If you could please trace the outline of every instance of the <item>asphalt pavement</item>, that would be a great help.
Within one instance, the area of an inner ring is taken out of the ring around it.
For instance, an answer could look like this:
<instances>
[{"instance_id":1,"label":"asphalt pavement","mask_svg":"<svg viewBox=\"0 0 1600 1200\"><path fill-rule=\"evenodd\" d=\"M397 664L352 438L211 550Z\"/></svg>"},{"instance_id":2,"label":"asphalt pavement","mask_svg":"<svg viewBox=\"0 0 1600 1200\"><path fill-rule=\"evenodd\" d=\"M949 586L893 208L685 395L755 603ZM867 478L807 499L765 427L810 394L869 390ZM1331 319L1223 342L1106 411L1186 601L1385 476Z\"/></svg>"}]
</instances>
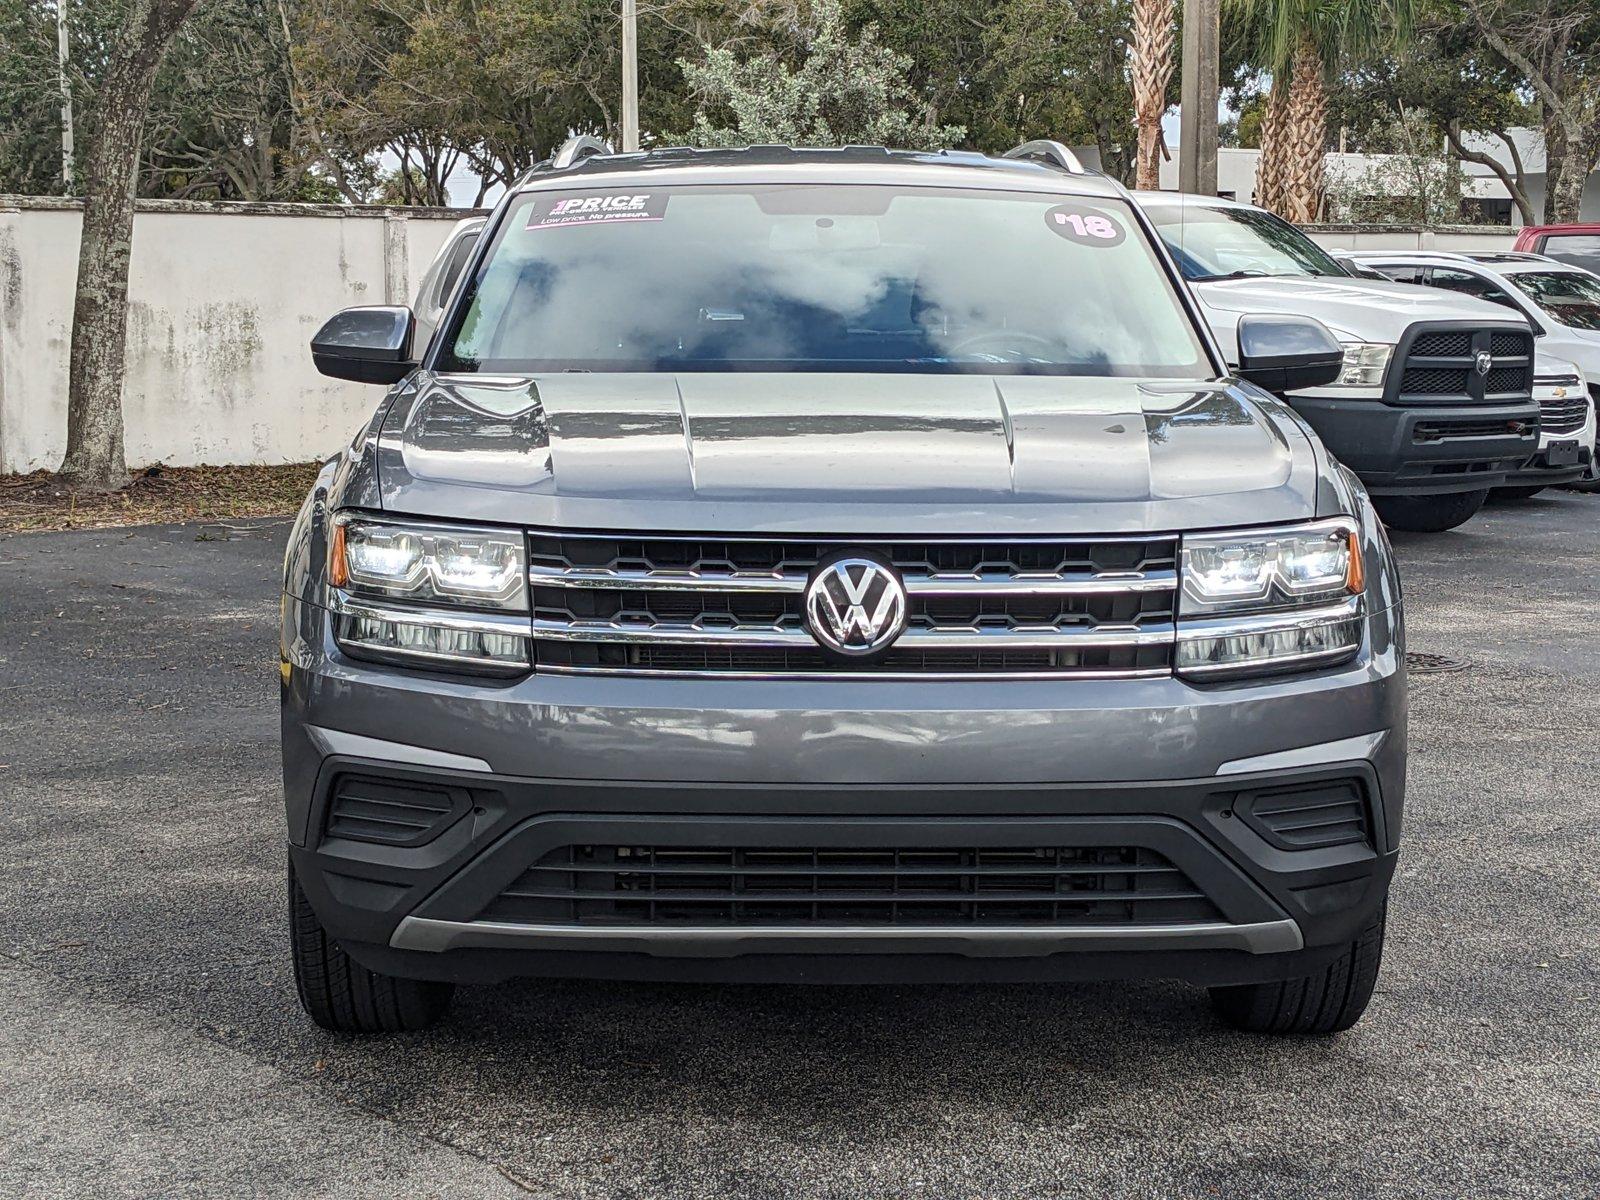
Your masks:
<instances>
[{"instance_id":1,"label":"asphalt pavement","mask_svg":"<svg viewBox=\"0 0 1600 1200\"><path fill-rule=\"evenodd\" d=\"M1378 993L1363 1023L1333 1040L1273 1040L1228 1032L1212 1021L1202 992L1175 984L849 988L728 987L532 981L462 991L442 1029L410 1038L348 1038L321 1032L299 1012L288 968L277 750L276 615L283 522L10 536L0 553L0 1196L901 1197L1600 1197L1600 497L1561 492L1495 509L1452 534L1399 537L1413 650L1463 661L1460 671L1414 675L1408 826Z\"/></svg>"}]
</instances>

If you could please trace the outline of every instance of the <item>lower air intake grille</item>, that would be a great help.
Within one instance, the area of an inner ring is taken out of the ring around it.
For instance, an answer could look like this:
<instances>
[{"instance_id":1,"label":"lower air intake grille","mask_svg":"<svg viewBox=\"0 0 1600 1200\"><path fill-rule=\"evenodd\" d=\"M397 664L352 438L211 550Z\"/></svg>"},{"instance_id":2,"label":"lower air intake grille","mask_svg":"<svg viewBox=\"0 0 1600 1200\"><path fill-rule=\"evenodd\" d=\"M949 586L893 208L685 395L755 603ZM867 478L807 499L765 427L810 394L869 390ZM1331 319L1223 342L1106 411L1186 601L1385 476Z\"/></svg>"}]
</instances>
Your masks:
<instances>
[{"instance_id":1,"label":"lower air intake grille","mask_svg":"<svg viewBox=\"0 0 1600 1200\"><path fill-rule=\"evenodd\" d=\"M1182 871L1158 852L1139 847L874 849L667 847L586 845L561 847L544 855L484 909L479 920L542 924L708 926L795 926L1102 925L1200 923L1224 920L1219 911Z\"/></svg>"},{"instance_id":2,"label":"lower air intake grille","mask_svg":"<svg viewBox=\"0 0 1600 1200\"><path fill-rule=\"evenodd\" d=\"M459 789L344 774L335 781L329 803L326 830L328 836L368 842L405 846L419 845L434 837L456 818L472 806L470 795Z\"/></svg>"},{"instance_id":3,"label":"lower air intake grille","mask_svg":"<svg viewBox=\"0 0 1600 1200\"><path fill-rule=\"evenodd\" d=\"M1414 442L1425 443L1456 439L1501 438L1522 436L1531 432L1531 428L1524 428L1525 423L1497 419L1493 420L1472 420L1419 422L1414 429Z\"/></svg>"},{"instance_id":4,"label":"lower air intake grille","mask_svg":"<svg viewBox=\"0 0 1600 1200\"><path fill-rule=\"evenodd\" d=\"M1361 785L1353 780L1341 780L1314 786L1259 792L1240 797L1236 804L1238 811L1251 826L1269 842L1282 849L1297 850L1321 848L1369 841L1367 806Z\"/></svg>"}]
</instances>

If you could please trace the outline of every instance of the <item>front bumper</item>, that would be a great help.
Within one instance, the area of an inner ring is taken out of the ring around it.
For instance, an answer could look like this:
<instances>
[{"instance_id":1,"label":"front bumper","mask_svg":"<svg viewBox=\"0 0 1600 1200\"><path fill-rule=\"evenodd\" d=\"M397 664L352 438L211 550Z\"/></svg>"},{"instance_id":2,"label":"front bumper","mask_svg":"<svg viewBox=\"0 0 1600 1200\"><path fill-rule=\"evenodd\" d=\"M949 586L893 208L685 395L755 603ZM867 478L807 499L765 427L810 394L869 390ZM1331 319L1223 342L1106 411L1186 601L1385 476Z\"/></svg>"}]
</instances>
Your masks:
<instances>
[{"instance_id":1,"label":"front bumper","mask_svg":"<svg viewBox=\"0 0 1600 1200\"><path fill-rule=\"evenodd\" d=\"M1404 794L1405 692L1392 613L1373 613L1369 643L1355 662L1313 675L1196 688L1179 680L896 682L531 677L514 683L470 682L358 663L338 652L323 611L290 599L285 606L284 764L292 866L324 926L360 962L395 975L485 981L526 974L715 979L1017 979L1167 976L1218 984L1301 975L1348 943L1382 903L1394 866ZM593 845L837 850L1065 847L1159 855L1216 909L1213 918L1039 923L584 924L573 920L507 920L494 916L497 898L554 848ZM329 831L336 781L351 776L432 786L456 798L445 823L413 845L376 844ZM1314 850L1276 846L1242 815L1251 796L1344 781L1361 795L1368 828L1363 840Z\"/></svg>"},{"instance_id":2,"label":"front bumper","mask_svg":"<svg viewBox=\"0 0 1600 1200\"><path fill-rule=\"evenodd\" d=\"M1511 405L1401 407L1380 401L1291 392L1284 399L1310 424L1333 455L1357 474L1372 495L1432 495L1500 487L1537 453L1539 409L1535 402ZM1437 438L1419 436L1418 426L1449 426L1456 421L1474 426L1520 424L1524 432Z\"/></svg>"},{"instance_id":3,"label":"front bumper","mask_svg":"<svg viewBox=\"0 0 1600 1200\"><path fill-rule=\"evenodd\" d=\"M1577 453L1577 461L1575 465L1550 466L1547 450L1543 448L1521 465L1519 469L1506 475L1505 486L1555 486L1589 478L1592 467L1593 452L1590 446L1580 444ZM1573 437L1557 437L1555 441L1573 441L1578 439Z\"/></svg>"}]
</instances>

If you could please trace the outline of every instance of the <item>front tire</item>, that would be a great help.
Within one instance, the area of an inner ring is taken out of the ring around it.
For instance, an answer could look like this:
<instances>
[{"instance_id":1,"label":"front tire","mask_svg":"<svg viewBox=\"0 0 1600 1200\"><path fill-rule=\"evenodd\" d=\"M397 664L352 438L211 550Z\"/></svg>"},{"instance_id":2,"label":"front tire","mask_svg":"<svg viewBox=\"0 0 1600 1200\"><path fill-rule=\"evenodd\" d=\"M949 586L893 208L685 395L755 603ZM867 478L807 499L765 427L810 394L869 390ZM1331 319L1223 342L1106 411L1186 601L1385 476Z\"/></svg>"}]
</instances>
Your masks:
<instances>
[{"instance_id":1,"label":"front tire","mask_svg":"<svg viewBox=\"0 0 1600 1200\"><path fill-rule=\"evenodd\" d=\"M423 1030L436 1024L445 1016L454 988L454 984L392 977L367 969L348 956L327 933L300 888L291 863L287 883L294 976L301 1005L316 1024L331 1031L357 1033L397 1033Z\"/></svg>"},{"instance_id":2,"label":"front tire","mask_svg":"<svg viewBox=\"0 0 1600 1200\"><path fill-rule=\"evenodd\" d=\"M1393 529L1410 532L1442 532L1462 525L1478 512L1489 495L1488 489L1432 496L1373 496L1373 504L1385 525Z\"/></svg>"},{"instance_id":3,"label":"front tire","mask_svg":"<svg viewBox=\"0 0 1600 1200\"><path fill-rule=\"evenodd\" d=\"M1374 919L1334 961L1312 975L1283 981L1213 988L1209 990L1213 1006L1221 1021L1236 1029L1256 1033L1286 1035L1327 1035L1348 1030L1359 1020L1368 1006L1378 975L1385 932L1386 902Z\"/></svg>"}]
</instances>

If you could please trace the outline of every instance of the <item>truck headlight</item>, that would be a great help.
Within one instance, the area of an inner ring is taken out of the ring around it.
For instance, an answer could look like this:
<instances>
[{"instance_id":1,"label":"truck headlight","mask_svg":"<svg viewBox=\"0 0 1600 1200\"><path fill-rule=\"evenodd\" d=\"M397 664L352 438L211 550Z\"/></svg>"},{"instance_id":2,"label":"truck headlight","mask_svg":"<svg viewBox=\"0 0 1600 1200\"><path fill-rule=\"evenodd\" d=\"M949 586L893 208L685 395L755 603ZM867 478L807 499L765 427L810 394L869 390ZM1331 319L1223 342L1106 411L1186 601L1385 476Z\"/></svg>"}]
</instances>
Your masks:
<instances>
[{"instance_id":1,"label":"truck headlight","mask_svg":"<svg viewBox=\"0 0 1600 1200\"><path fill-rule=\"evenodd\" d=\"M1355 342L1347 342L1343 344L1343 362L1340 374L1336 381L1328 386L1338 388L1379 388L1383 386L1385 375L1395 347L1391 344Z\"/></svg>"},{"instance_id":2,"label":"truck headlight","mask_svg":"<svg viewBox=\"0 0 1600 1200\"><path fill-rule=\"evenodd\" d=\"M329 542L328 581L332 588L339 644L356 655L437 668L506 674L527 672L530 665L526 550L522 531L394 521L344 514L335 517Z\"/></svg>"},{"instance_id":3,"label":"truck headlight","mask_svg":"<svg viewBox=\"0 0 1600 1200\"><path fill-rule=\"evenodd\" d=\"M1350 517L1307 524L1224 534L1187 535L1183 536L1176 668L1179 674L1204 679L1287 669L1310 669L1353 656L1359 648L1363 629L1365 580L1358 524Z\"/></svg>"}]
</instances>

